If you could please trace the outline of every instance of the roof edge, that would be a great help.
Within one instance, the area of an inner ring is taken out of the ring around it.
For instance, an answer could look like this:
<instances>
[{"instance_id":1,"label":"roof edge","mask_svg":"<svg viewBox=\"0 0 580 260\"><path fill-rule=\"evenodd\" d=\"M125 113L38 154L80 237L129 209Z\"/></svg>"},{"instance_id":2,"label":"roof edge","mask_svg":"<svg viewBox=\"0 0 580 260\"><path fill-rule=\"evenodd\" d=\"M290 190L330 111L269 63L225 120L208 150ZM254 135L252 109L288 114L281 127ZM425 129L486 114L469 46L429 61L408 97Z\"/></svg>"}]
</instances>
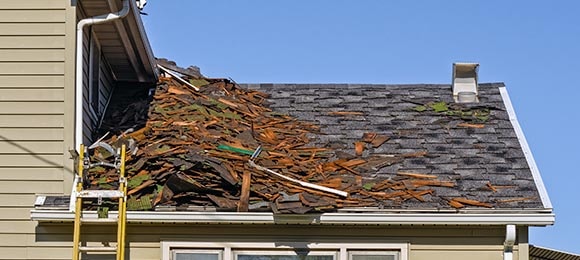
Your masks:
<instances>
[{"instance_id":1,"label":"roof edge","mask_svg":"<svg viewBox=\"0 0 580 260\"><path fill-rule=\"evenodd\" d=\"M505 225L510 224L532 226L545 226L554 224L554 213L536 212L508 213L495 213L497 212L468 214L446 213L411 213L387 214L334 213L312 214L297 215L291 214L282 215L270 213L242 212L161 212L139 211L128 211L127 216L128 223L185 223L208 224L302 224L353 225ZM31 220L48 223L53 222L73 222L75 217L74 212L67 210L31 210ZM87 218L97 218L97 211L85 211L83 215ZM117 216L117 212L108 212L112 218Z\"/></svg>"},{"instance_id":2,"label":"roof edge","mask_svg":"<svg viewBox=\"0 0 580 260\"><path fill-rule=\"evenodd\" d=\"M512 103L507 90L505 86L499 87L500 93L511 123L515 131L516 135L524 153L527 162L529 166L541 200L544 208L552 210L553 207L545 186L534 158L526 138L516 116L515 110Z\"/></svg>"},{"instance_id":3,"label":"roof edge","mask_svg":"<svg viewBox=\"0 0 580 260\"><path fill-rule=\"evenodd\" d=\"M128 0L131 6L128 14L126 18L119 22L119 26L122 26L126 32L126 34L120 33L120 37L124 39L123 42L124 45L131 45L130 47L125 46L125 48L129 48L135 52L128 52L127 55L131 55L134 62L131 63L137 73L145 74L146 78L139 74L137 77L139 82L146 82L153 83L158 80L158 73L156 67L156 61L153 55L153 52L145 30L144 25L140 16L140 10L137 6L135 0ZM114 9L118 8L118 0L109 0L110 5L109 8ZM120 0L121 4L125 0ZM142 69L138 67L143 66Z\"/></svg>"},{"instance_id":4,"label":"roof edge","mask_svg":"<svg viewBox=\"0 0 580 260\"><path fill-rule=\"evenodd\" d=\"M330 86L334 87L339 86L349 87L370 86L385 87L383 86L392 87L415 87L419 86L424 87L451 87L452 85L448 83L354 83L334 82L336 83L328 82L315 83L295 82L238 82L238 85L250 87L254 88L258 88L262 86L274 86L276 85L293 86L298 88L303 87L309 87L313 85L320 86ZM478 84L478 86L485 87L505 87L505 82L483 82Z\"/></svg>"},{"instance_id":5,"label":"roof edge","mask_svg":"<svg viewBox=\"0 0 580 260\"><path fill-rule=\"evenodd\" d=\"M564 257L569 257L571 258L569 259L574 259L570 257L578 257L580 256L580 254L570 252L557 249L549 248L547 247L530 244L530 256L534 256L539 257L543 256L550 255L555 258L556 257L563 257L560 259L568 259Z\"/></svg>"},{"instance_id":6,"label":"roof edge","mask_svg":"<svg viewBox=\"0 0 580 260\"><path fill-rule=\"evenodd\" d=\"M137 27L137 32L136 32L139 36L143 45L144 49L144 53L140 51L141 58L147 60L147 66L145 66L147 71L153 74L153 80L156 81L158 80L158 76L157 63L152 50L143 22L140 15L141 14L140 10L137 6L135 1L131 1L132 3L132 9L135 19Z\"/></svg>"}]
</instances>

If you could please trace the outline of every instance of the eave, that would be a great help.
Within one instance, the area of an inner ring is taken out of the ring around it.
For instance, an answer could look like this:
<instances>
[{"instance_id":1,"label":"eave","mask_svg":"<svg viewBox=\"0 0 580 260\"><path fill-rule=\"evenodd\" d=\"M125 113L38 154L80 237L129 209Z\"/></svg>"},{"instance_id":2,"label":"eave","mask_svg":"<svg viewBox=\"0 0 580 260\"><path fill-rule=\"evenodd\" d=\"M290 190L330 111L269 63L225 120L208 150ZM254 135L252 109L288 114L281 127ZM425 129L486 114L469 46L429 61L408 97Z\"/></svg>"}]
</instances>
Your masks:
<instances>
[{"instance_id":1,"label":"eave","mask_svg":"<svg viewBox=\"0 0 580 260\"><path fill-rule=\"evenodd\" d=\"M103 54L107 60L116 79L122 81L148 83L156 82L157 78L156 62L141 19L139 10L134 1L130 1L131 7L128 15L124 18L109 24L95 25L93 29L101 47ZM116 12L122 8L122 0L83 0L79 3L82 6L86 16L92 16L105 14L111 12Z\"/></svg>"},{"instance_id":2,"label":"eave","mask_svg":"<svg viewBox=\"0 0 580 260\"><path fill-rule=\"evenodd\" d=\"M281 215L270 213L238 212L169 212L131 211L127 212L127 222L132 223L172 223L195 224L285 224L318 225L505 225L510 224L532 226L539 226L554 225L555 215L550 211L535 210L515 212L490 210L490 213L331 213L296 215ZM75 214L67 210L36 210L31 211L31 220L42 222L73 222ZM97 211L85 211L84 216L88 218L97 218ZM117 212L110 212L110 217L116 217Z\"/></svg>"}]
</instances>

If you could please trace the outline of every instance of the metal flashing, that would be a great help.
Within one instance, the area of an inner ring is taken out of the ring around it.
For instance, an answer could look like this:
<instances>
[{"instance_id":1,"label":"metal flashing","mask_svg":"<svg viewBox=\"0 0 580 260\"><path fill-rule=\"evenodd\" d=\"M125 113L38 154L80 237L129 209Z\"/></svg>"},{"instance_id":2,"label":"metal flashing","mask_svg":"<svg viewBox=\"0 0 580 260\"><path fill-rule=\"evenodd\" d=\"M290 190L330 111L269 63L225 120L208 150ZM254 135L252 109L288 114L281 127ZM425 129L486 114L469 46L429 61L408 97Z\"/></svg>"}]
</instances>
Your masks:
<instances>
[{"instance_id":1,"label":"metal flashing","mask_svg":"<svg viewBox=\"0 0 580 260\"><path fill-rule=\"evenodd\" d=\"M522 129L517 119L516 114L507 90L505 86L499 88L500 93L510 119L510 121L513 127L519 142L521 146L530 169L544 208L549 209L553 209L552 204L542 179L538 168L528 143L526 139Z\"/></svg>"}]
</instances>

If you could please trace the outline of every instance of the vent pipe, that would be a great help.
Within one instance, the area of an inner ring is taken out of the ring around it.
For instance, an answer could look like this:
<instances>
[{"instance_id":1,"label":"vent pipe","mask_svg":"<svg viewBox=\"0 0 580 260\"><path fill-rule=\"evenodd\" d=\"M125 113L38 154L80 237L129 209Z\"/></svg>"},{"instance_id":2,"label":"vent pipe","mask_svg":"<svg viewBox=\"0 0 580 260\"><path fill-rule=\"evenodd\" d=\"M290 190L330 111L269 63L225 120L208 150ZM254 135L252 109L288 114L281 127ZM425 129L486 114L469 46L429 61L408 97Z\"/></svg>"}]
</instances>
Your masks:
<instances>
[{"instance_id":1,"label":"vent pipe","mask_svg":"<svg viewBox=\"0 0 580 260\"><path fill-rule=\"evenodd\" d=\"M479 102L478 95L478 71L479 63L453 63L453 74L452 83L453 95L455 102L460 103L470 103Z\"/></svg>"}]
</instances>

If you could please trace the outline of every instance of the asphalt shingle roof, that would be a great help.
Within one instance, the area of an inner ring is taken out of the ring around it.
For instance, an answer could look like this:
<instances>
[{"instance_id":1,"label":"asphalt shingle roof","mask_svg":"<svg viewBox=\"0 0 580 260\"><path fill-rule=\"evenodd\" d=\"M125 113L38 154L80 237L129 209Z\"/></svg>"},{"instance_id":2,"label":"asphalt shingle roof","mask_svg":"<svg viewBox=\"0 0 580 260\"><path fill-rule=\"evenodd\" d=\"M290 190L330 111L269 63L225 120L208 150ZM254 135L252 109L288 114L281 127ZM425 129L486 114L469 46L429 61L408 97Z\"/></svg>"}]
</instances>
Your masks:
<instances>
[{"instance_id":1,"label":"asphalt shingle roof","mask_svg":"<svg viewBox=\"0 0 580 260\"><path fill-rule=\"evenodd\" d=\"M505 86L501 83L479 84L479 103L458 105L453 102L451 85L416 84L412 85L325 84L243 84L242 87L256 89L270 94L271 108L277 112L289 114L301 120L313 122L321 127L321 133L311 136L315 146L330 147L339 152L354 155L354 142L360 141L364 133L372 132L388 135L390 139L377 148L366 146L362 157L374 155L393 155L426 151L428 156L417 158L409 158L378 170L364 173L366 179L381 179L396 178L396 173L402 171L436 175L442 180L456 181L456 187L433 187L437 196L425 195L426 201L407 200L398 205L389 200L377 207L415 209L450 208L447 199L458 197L493 203L494 208L511 209L539 209L543 208L532 174L503 102L499 89ZM456 116L430 110L418 111L417 106L432 102L445 102L447 106L467 110L482 109L489 112L489 117L479 122L471 122ZM360 112L362 115L347 115L341 116L329 114L334 111ZM457 125L464 123L483 124L484 128L462 127Z\"/></svg>"}]
</instances>

